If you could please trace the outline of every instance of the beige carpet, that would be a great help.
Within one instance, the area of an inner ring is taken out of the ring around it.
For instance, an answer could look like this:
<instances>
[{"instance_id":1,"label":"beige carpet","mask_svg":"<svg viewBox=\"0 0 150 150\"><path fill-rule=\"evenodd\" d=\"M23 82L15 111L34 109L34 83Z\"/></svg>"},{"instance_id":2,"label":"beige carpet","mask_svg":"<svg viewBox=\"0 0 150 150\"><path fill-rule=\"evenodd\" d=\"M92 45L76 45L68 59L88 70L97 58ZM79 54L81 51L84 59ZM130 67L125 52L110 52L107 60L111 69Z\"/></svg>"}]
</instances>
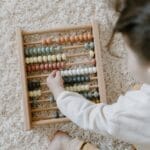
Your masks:
<instances>
[{"instance_id":1,"label":"beige carpet","mask_svg":"<svg viewBox=\"0 0 150 150\"><path fill-rule=\"evenodd\" d=\"M0 0L0 81L0 150L45 150L48 146L48 135L53 135L53 133L59 129L69 132L73 137L78 136L85 140L98 144L102 150L130 150L131 148L128 144L106 137L102 137L101 135L81 130L71 123L58 125L46 126L29 131L24 131L22 100L23 99L22 94L18 53L17 49L17 45L15 37L16 36L15 31L19 27L30 30L47 29L53 26L63 24L63 25L88 23L92 19L96 19L100 23L102 48L103 52L103 61L105 72L105 76L107 88L108 99L114 101L117 99L118 95L125 92L134 82L132 78L127 71L126 64L126 56L125 49L126 49L120 36L116 36L115 41L112 47L112 53L122 56L122 59L117 59L110 55L110 54L105 47L109 39L118 14L113 9L113 2L109 0Z\"/></svg>"}]
</instances>

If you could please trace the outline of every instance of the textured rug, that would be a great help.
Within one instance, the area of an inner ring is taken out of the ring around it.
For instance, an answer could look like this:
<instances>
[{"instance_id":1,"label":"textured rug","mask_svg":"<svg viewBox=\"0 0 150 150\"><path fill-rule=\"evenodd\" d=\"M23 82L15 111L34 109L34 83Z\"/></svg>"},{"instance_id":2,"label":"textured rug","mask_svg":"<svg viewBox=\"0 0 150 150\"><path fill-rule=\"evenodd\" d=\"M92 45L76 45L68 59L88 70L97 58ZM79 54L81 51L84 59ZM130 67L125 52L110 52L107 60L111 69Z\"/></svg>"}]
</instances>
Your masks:
<instances>
[{"instance_id":1,"label":"textured rug","mask_svg":"<svg viewBox=\"0 0 150 150\"><path fill-rule=\"evenodd\" d=\"M120 35L116 35L114 42L111 48L111 53L107 51L106 46L111 36L114 25L118 15L114 10L113 1L109 0L22 0L0 0L0 81L0 150L43 150L47 149L49 141L48 140L48 136L52 136L58 129L60 130L67 131L70 135L74 137L78 136L84 140L97 144L103 150L129 150L131 149L130 145L120 141L106 137L104 137L99 134L93 133L88 131L84 131L72 123L66 124L58 124L36 128L30 131L24 131L24 125L22 101L23 101L20 72L19 57L17 49L16 34L15 32L18 27L29 30L47 29L57 25L82 24L89 23L93 19L97 20L100 25L100 41L102 45L103 62L107 89L107 97L111 102L115 102L120 94L126 92L131 85L135 82L130 74L128 73L126 65L126 47ZM121 59L115 58L111 54L114 54L123 57Z\"/></svg>"}]
</instances>

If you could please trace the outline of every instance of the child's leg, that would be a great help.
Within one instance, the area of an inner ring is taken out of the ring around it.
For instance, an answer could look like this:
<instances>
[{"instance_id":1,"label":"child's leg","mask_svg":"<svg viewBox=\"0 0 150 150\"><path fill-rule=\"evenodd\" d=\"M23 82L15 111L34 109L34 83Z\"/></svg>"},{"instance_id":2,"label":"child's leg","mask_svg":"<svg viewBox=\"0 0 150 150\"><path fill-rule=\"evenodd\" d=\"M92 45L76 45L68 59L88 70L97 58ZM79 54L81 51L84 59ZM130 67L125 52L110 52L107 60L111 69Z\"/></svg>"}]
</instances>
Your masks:
<instances>
[{"instance_id":1,"label":"child's leg","mask_svg":"<svg viewBox=\"0 0 150 150\"><path fill-rule=\"evenodd\" d=\"M55 135L55 136L51 142L49 146L49 150L99 150L96 147L89 143L87 143L76 138L74 139L70 137L70 136L65 133L61 132L57 132Z\"/></svg>"}]
</instances>

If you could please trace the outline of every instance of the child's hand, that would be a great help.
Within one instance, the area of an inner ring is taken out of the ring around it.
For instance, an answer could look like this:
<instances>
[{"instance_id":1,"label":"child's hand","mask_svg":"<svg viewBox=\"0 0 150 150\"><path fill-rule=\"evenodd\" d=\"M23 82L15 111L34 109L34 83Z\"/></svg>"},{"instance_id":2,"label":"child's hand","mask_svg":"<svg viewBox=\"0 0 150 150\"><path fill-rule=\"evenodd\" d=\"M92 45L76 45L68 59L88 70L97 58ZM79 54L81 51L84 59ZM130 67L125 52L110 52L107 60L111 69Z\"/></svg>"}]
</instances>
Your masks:
<instances>
[{"instance_id":1,"label":"child's hand","mask_svg":"<svg viewBox=\"0 0 150 150\"><path fill-rule=\"evenodd\" d=\"M48 76L47 80L47 84L50 90L53 94L55 98L56 99L57 99L60 93L64 91L64 89L63 80L59 71L54 71Z\"/></svg>"}]
</instances>

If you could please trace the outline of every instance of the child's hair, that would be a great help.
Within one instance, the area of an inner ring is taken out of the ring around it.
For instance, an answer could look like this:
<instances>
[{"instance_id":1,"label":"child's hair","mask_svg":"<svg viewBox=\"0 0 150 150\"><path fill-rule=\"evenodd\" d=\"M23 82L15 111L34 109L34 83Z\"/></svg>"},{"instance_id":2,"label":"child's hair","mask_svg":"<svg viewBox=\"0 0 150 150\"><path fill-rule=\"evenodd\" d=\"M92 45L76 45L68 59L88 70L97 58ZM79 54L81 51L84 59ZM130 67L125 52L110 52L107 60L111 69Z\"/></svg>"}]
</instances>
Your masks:
<instances>
[{"instance_id":1,"label":"child's hair","mask_svg":"<svg viewBox=\"0 0 150 150\"><path fill-rule=\"evenodd\" d=\"M117 8L120 12L120 15L118 20L114 29L114 33L113 35L117 32L119 32L123 34L127 38L129 45L133 50L139 57L142 61L149 63L150 63L150 0L117 0Z\"/></svg>"}]
</instances>

